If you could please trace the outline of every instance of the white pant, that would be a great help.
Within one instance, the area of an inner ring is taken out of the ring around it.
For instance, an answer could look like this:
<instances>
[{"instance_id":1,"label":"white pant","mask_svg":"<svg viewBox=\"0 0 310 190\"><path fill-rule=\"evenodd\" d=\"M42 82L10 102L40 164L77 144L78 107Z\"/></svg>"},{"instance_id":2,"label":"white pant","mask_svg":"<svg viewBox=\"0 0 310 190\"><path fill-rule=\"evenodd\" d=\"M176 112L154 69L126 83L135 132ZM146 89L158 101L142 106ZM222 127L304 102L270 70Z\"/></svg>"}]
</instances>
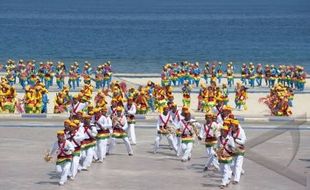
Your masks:
<instances>
[{"instance_id":1,"label":"white pant","mask_svg":"<svg viewBox=\"0 0 310 190\"><path fill-rule=\"evenodd\" d=\"M56 165L56 172L60 174L60 179L59 183L64 184L67 180L67 178L70 173L71 162L66 162L66 163L58 165Z\"/></svg>"},{"instance_id":2,"label":"white pant","mask_svg":"<svg viewBox=\"0 0 310 190\"><path fill-rule=\"evenodd\" d=\"M128 154L133 154L133 151L131 145L129 141L129 138L127 137L123 137L125 138L122 138L126 147ZM109 154L111 154L116 144L116 138L111 138L111 142L109 146Z\"/></svg>"},{"instance_id":3,"label":"white pant","mask_svg":"<svg viewBox=\"0 0 310 190\"><path fill-rule=\"evenodd\" d=\"M101 140L97 140L97 155L99 160L102 161L106 158L107 147L107 143L108 139L99 139Z\"/></svg>"},{"instance_id":4,"label":"white pant","mask_svg":"<svg viewBox=\"0 0 310 190\"><path fill-rule=\"evenodd\" d=\"M129 125L128 130L128 136L132 143L135 144L136 144L136 139L135 128L135 124L129 124L128 127Z\"/></svg>"},{"instance_id":5,"label":"white pant","mask_svg":"<svg viewBox=\"0 0 310 190\"><path fill-rule=\"evenodd\" d=\"M92 148L88 148L87 150L83 150L82 153L81 157L82 165L82 169L86 169L86 168L90 167L91 164L93 159L94 153L94 147L90 147Z\"/></svg>"},{"instance_id":6,"label":"white pant","mask_svg":"<svg viewBox=\"0 0 310 190\"><path fill-rule=\"evenodd\" d=\"M183 153L182 160L184 160L184 161L189 159L190 157L191 159L191 154L193 146L193 142L189 142L187 143L181 143L182 153Z\"/></svg>"},{"instance_id":7,"label":"white pant","mask_svg":"<svg viewBox=\"0 0 310 190\"><path fill-rule=\"evenodd\" d=\"M221 163L220 162L220 167L221 171L222 179L221 185L225 185L224 186L228 184L229 184L230 181L228 180L230 179L232 174L231 169L231 164Z\"/></svg>"},{"instance_id":8,"label":"white pant","mask_svg":"<svg viewBox=\"0 0 310 190\"><path fill-rule=\"evenodd\" d=\"M98 152L97 154L98 151L98 147L97 149L98 145L97 147L98 143L99 142L96 142L96 146L94 148L93 158L94 160L98 160Z\"/></svg>"},{"instance_id":9,"label":"white pant","mask_svg":"<svg viewBox=\"0 0 310 190\"><path fill-rule=\"evenodd\" d=\"M244 156L242 156L238 155L240 156L235 156L233 160L233 165L232 165L234 176L234 181L239 182L240 180L240 178L242 170Z\"/></svg>"},{"instance_id":10,"label":"white pant","mask_svg":"<svg viewBox=\"0 0 310 190\"><path fill-rule=\"evenodd\" d=\"M213 148L214 147L206 147L206 151L207 161L205 165L205 167L210 167L211 163L215 168L219 169L219 164L216 156L214 155L216 154Z\"/></svg>"},{"instance_id":11,"label":"white pant","mask_svg":"<svg viewBox=\"0 0 310 190\"><path fill-rule=\"evenodd\" d=\"M72 162L71 164L71 168L70 175L73 179L76 175L78 170L80 158L80 156L73 156Z\"/></svg>"},{"instance_id":12,"label":"white pant","mask_svg":"<svg viewBox=\"0 0 310 190\"><path fill-rule=\"evenodd\" d=\"M177 149L177 156L180 156L182 151L181 142L181 137L176 136L174 137Z\"/></svg>"},{"instance_id":13,"label":"white pant","mask_svg":"<svg viewBox=\"0 0 310 190\"><path fill-rule=\"evenodd\" d=\"M178 151L177 148L175 141L172 135L163 135L166 136L167 140L169 144L174 150L176 152ZM155 139L155 143L154 152L156 153L159 148L159 145L162 138L162 135L161 134L157 134Z\"/></svg>"}]
</instances>

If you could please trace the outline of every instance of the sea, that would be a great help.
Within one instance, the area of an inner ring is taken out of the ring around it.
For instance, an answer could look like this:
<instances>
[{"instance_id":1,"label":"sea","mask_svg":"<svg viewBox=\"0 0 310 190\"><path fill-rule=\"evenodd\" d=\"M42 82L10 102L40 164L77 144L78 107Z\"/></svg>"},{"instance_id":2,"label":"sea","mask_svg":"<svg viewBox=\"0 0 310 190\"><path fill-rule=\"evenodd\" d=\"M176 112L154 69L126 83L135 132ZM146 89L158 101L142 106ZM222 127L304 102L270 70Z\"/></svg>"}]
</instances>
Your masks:
<instances>
[{"instance_id":1,"label":"sea","mask_svg":"<svg viewBox=\"0 0 310 190\"><path fill-rule=\"evenodd\" d=\"M0 0L0 62L4 63L7 59L33 59L37 61L59 60L69 64L75 61L83 62L87 60L95 65L111 60L114 72L139 73L159 73L164 64L187 60L193 62L198 61L202 67L206 61L220 61L224 63L231 61L238 65L249 62L267 64L303 65L308 73L310 69L310 0L304 0Z\"/></svg>"}]
</instances>

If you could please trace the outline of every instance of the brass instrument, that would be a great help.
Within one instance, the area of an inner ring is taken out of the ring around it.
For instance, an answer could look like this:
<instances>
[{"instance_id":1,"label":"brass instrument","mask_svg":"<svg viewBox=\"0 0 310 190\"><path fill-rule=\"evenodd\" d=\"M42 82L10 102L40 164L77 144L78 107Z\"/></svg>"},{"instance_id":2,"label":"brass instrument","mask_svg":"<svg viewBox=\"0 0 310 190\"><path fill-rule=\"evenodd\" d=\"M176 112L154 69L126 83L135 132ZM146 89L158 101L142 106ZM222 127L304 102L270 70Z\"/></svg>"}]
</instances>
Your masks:
<instances>
[{"instance_id":1,"label":"brass instrument","mask_svg":"<svg viewBox=\"0 0 310 190\"><path fill-rule=\"evenodd\" d=\"M193 121L186 122L192 127L192 128L194 132L194 133L198 138L199 134L199 131L196 126L196 125L194 124L198 122L195 120Z\"/></svg>"},{"instance_id":2,"label":"brass instrument","mask_svg":"<svg viewBox=\"0 0 310 190\"><path fill-rule=\"evenodd\" d=\"M123 126L122 119L122 118L115 116L112 118L112 126L116 127L120 127Z\"/></svg>"}]
</instances>

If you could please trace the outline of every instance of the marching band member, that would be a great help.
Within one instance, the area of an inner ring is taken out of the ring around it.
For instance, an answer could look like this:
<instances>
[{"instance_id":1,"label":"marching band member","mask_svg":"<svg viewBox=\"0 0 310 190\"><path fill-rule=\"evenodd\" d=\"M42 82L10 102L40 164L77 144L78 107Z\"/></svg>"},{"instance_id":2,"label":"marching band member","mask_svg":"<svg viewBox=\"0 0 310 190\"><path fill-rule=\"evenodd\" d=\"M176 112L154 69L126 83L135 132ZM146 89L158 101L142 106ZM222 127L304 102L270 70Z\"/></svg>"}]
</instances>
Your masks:
<instances>
[{"instance_id":1,"label":"marching band member","mask_svg":"<svg viewBox=\"0 0 310 190\"><path fill-rule=\"evenodd\" d=\"M73 97L73 101L69 107L68 109L69 109L71 117L72 115L76 115L79 111L81 111L88 106L88 102L82 102L80 101L81 97L78 95L77 95Z\"/></svg>"},{"instance_id":2,"label":"marching band member","mask_svg":"<svg viewBox=\"0 0 310 190\"><path fill-rule=\"evenodd\" d=\"M97 140L97 150L98 162L102 163L106 156L107 150L107 144L108 140L110 137L110 131L112 128L112 122L110 118L110 117L107 116L107 108L105 107L104 106L101 110L97 108L95 109L94 110L94 115L92 119L92 123L95 125L98 133L96 138Z\"/></svg>"},{"instance_id":3,"label":"marching band member","mask_svg":"<svg viewBox=\"0 0 310 190\"><path fill-rule=\"evenodd\" d=\"M109 147L108 154L111 154L116 144L116 139L123 139L124 142L129 156L133 156L133 151L127 135L126 130L128 129L128 125L126 117L123 114L123 108L119 106L116 109L116 114L113 118L112 116L112 128L113 130L111 142Z\"/></svg>"},{"instance_id":4,"label":"marching band member","mask_svg":"<svg viewBox=\"0 0 310 190\"><path fill-rule=\"evenodd\" d=\"M179 128L178 130L178 125L181 120L181 119L185 118L181 115L181 111L177 109L177 105L175 103L171 105L171 111L170 109L169 114L170 114L172 118L172 122L174 125L176 129L177 127L175 134L174 138L175 138L176 145L178 148L178 155L180 154L181 148L181 133Z\"/></svg>"},{"instance_id":5,"label":"marching band member","mask_svg":"<svg viewBox=\"0 0 310 190\"><path fill-rule=\"evenodd\" d=\"M52 155L56 153L57 154L56 169L57 173L60 173L60 176L59 185L64 185L67 180L68 175L70 174L70 170L72 158L72 152L74 151L74 147L72 143L69 141L65 139L65 135L63 130L59 131L58 130L57 135L58 141L54 143L51 150L47 156L46 155L46 160L49 161L52 159Z\"/></svg>"},{"instance_id":6,"label":"marching band member","mask_svg":"<svg viewBox=\"0 0 310 190\"><path fill-rule=\"evenodd\" d=\"M81 153L81 143L84 139L84 134L79 131L79 128L77 124L72 121L71 122L68 118L66 121L65 119L65 126L69 126L65 128L69 131L66 134L66 138L73 144L74 148L74 150L72 154L72 159L70 175L69 175L71 180L74 180L78 170Z\"/></svg>"},{"instance_id":7,"label":"marching band member","mask_svg":"<svg viewBox=\"0 0 310 190\"><path fill-rule=\"evenodd\" d=\"M239 183L241 174L244 172L242 168L243 164L244 155L245 151L245 147L246 137L245 132L241 126L240 125L238 120L237 119L233 119L231 122L231 136L233 137L236 148L236 151L234 152L233 159L233 173L234 175L233 184L235 184Z\"/></svg>"},{"instance_id":8,"label":"marching band member","mask_svg":"<svg viewBox=\"0 0 310 190\"><path fill-rule=\"evenodd\" d=\"M191 158L191 154L193 146L194 138L195 135L198 136L198 128L200 128L200 124L193 119L191 119L191 115L189 111L185 111L187 112L184 112L184 119L182 119L179 123L179 127L181 131L181 147L183 155L181 161L184 162L189 161Z\"/></svg>"},{"instance_id":9,"label":"marching band member","mask_svg":"<svg viewBox=\"0 0 310 190\"><path fill-rule=\"evenodd\" d=\"M166 104L163 108L163 113L159 115L158 121L157 124L157 134L155 139L154 148L154 154L156 154L159 148L159 145L163 135L164 136L167 138L169 144L177 154L177 147L174 139L172 134L174 128L171 126L172 122L172 118L168 111L170 110Z\"/></svg>"},{"instance_id":10,"label":"marching band member","mask_svg":"<svg viewBox=\"0 0 310 190\"><path fill-rule=\"evenodd\" d=\"M129 138L132 142L133 145L137 144L136 143L135 125L135 118L136 110L136 106L133 102L133 98L128 98L127 105L125 107L125 113L127 117L128 125L128 134Z\"/></svg>"},{"instance_id":11,"label":"marching band member","mask_svg":"<svg viewBox=\"0 0 310 190\"><path fill-rule=\"evenodd\" d=\"M217 119L217 123L221 125L222 125L225 119L229 118L229 117L232 113L232 107L228 106L223 106L222 111L221 110L220 114L217 114L217 118L215 119Z\"/></svg>"},{"instance_id":12,"label":"marching band member","mask_svg":"<svg viewBox=\"0 0 310 190\"><path fill-rule=\"evenodd\" d=\"M91 165L94 154L94 148L96 145L96 137L98 132L97 131L95 126L90 123L91 116L86 114L84 114L83 117L83 130L85 139L82 142L81 151L82 149L81 162L81 170L87 171L89 166Z\"/></svg>"},{"instance_id":13,"label":"marching band member","mask_svg":"<svg viewBox=\"0 0 310 190\"><path fill-rule=\"evenodd\" d=\"M215 149L214 151L215 146L217 143L217 139L219 135L219 127L217 123L213 121L214 117L214 116L212 113L208 112L207 114L206 112L205 118L206 122L200 130L199 137L200 140L204 139L205 144L206 148L207 161L204 168L204 171L207 171L209 168L211 164L218 170L219 170L219 164L217 159Z\"/></svg>"},{"instance_id":14,"label":"marching band member","mask_svg":"<svg viewBox=\"0 0 310 190\"><path fill-rule=\"evenodd\" d=\"M220 168L222 177L221 182L220 188L222 189L227 186L229 185L232 174L231 167L232 160L233 158L232 157L235 147L234 139L233 138L229 133L230 120L225 120L222 127L221 128L221 134L219 138L218 137L218 141L217 148L218 146L217 154L218 160L220 164Z\"/></svg>"}]
</instances>

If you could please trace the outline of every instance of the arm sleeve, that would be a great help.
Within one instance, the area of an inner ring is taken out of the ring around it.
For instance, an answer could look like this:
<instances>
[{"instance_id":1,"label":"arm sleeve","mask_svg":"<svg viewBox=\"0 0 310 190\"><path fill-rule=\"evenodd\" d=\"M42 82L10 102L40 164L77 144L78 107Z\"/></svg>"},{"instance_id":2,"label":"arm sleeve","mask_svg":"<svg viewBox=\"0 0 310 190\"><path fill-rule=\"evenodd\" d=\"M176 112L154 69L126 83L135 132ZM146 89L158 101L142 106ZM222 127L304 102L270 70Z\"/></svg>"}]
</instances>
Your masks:
<instances>
[{"instance_id":1,"label":"arm sleeve","mask_svg":"<svg viewBox=\"0 0 310 190\"><path fill-rule=\"evenodd\" d=\"M205 133L204 127L202 127L200 128L199 137L204 138L205 138L206 134Z\"/></svg>"},{"instance_id":2,"label":"arm sleeve","mask_svg":"<svg viewBox=\"0 0 310 190\"><path fill-rule=\"evenodd\" d=\"M136 106L134 104L132 105L130 110L128 110L128 113L134 115L136 112Z\"/></svg>"},{"instance_id":3,"label":"arm sleeve","mask_svg":"<svg viewBox=\"0 0 310 190\"><path fill-rule=\"evenodd\" d=\"M96 137L97 133L98 133L96 128L97 127L93 126L91 128L91 135L94 137Z\"/></svg>"},{"instance_id":4,"label":"arm sleeve","mask_svg":"<svg viewBox=\"0 0 310 190\"><path fill-rule=\"evenodd\" d=\"M67 149L69 149L65 152L68 154L72 154L72 153L74 150L74 146L71 142L67 141Z\"/></svg>"},{"instance_id":5,"label":"arm sleeve","mask_svg":"<svg viewBox=\"0 0 310 190\"><path fill-rule=\"evenodd\" d=\"M57 149L58 149L58 144L56 141L52 146L50 151L49 154L50 155L51 155L55 154Z\"/></svg>"},{"instance_id":6,"label":"arm sleeve","mask_svg":"<svg viewBox=\"0 0 310 190\"><path fill-rule=\"evenodd\" d=\"M234 140L239 144L244 145L246 141L246 138L245 133L243 129L241 129L239 137L236 139Z\"/></svg>"},{"instance_id":7,"label":"arm sleeve","mask_svg":"<svg viewBox=\"0 0 310 190\"><path fill-rule=\"evenodd\" d=\"M160 126L161 122L160 123L160 119L159 117L156 125L157 132L158 131L160 130Z\"/></svg>"},{"instance_id":8,"label":"arm sleeve","mask_svg":"<svg viewBox=\"0 0 310 190\"><path fill-rule=\"evenodd\" d=\"M112 121L110 117L107 117L106 121L107 121L106 127L110 129L112 128Z\"/></svg>"},{"instance_id":9,"label":"arm sleeve","mask_svg":"<svg viewBox=\"0 0 310 190\"><path fill-rule=\"evenodd\" d=\"M75 135L75 140L79 141L83 141L84 139L84 134L80 132L77 132L76 137Z\"/></svg>"},{"instance_id":10,"label":"arm sleeve","mask_svg":"<svg viewBox=\"0 0 310 190\"><path fill-rule=\"evenodd\" d=\"M127 130L128 128L128 123L126 118L124 116L124 126L122 128L123 130Z\"/></svg>"}]
</instances>

